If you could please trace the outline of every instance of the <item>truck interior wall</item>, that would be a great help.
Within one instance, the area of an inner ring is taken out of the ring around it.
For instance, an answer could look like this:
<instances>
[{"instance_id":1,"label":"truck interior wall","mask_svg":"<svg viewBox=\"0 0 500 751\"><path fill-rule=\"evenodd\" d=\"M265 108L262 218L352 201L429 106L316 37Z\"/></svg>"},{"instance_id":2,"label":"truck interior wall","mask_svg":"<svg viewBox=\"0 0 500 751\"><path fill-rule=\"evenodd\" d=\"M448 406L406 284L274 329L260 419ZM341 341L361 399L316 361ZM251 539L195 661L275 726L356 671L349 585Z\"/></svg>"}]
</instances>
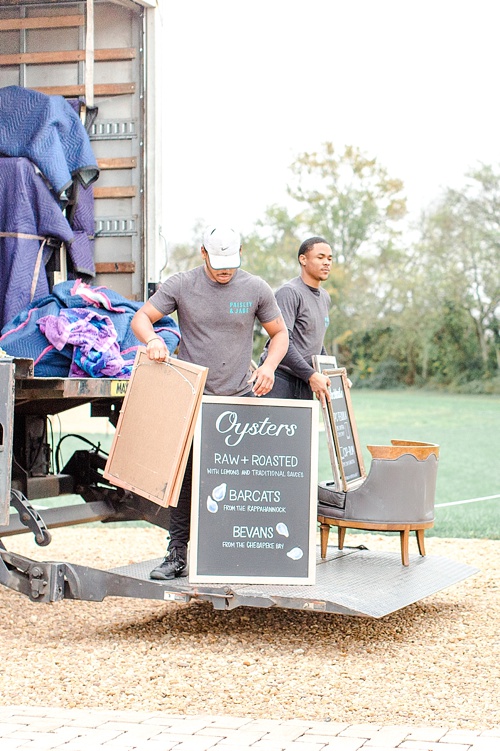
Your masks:
<instances>
[{"instance_id":1,"label":"truck interior wall","mask_svg":"<svg viewBox=\"0 0 500 751\"><path fill-rule=\"evenodd\" d=\"M94 45L97 59L101 50L119 50L118 59L94 61L95 104L98 108L98 114L89 134L94 152L101 170L98 181L94 184L95 206L95 258L97 274L92 283L110 287L127 298L137 300L144 299L146 284L144 248L146 242L145 233L144 137L145 114L144 68L145 64L144 13L155 12L135 3L94 1ZM0 0L0 86L17 85L71 97L81 96L84 89L85 61L40 62L35 56L40 52L53 53L59 59L67 54L85 50L86 3L46 3L32 2L16 3ZM46 18L59 25L47 28ZM74 19L74 25L66 27L68 16ZM20 24L22 28L12 28L12 21ZM19 56L19 62L14 64L11 56Z\"/></svg>"}]
</instances>

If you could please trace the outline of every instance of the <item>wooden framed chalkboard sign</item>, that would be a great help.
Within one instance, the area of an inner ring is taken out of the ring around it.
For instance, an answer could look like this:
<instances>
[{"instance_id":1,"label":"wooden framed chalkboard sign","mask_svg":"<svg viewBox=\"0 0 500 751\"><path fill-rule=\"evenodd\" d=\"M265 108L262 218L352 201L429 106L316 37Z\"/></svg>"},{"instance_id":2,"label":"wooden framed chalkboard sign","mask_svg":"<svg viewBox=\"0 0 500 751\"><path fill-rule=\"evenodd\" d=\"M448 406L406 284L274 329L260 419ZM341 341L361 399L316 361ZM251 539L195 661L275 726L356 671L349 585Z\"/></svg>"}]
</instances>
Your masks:
<instances>
[{"instance_id":1,"label":"wooden framed chalkboard sign","mask_svg":"<svg viewBox=\"0 0 500 751\"><path fill-rule=\"evenodd\" d=\"M358 485L366 475L354 416L347 375L345 367L321 371L330 378L330 399L323 408L323 414L336 488L345 491Z\"/></svg>"},{"instance_id":2,"label":"wooden framed chalkboard sign","mask_svg":"<svg viewBox=\"0 0 500 751\"><path fill-rule=\"evenodd\" d=\"M131 378L125 396L103 477L114 484L131 491L161 506L176 506L189 453L208 369L171 357L168 363L149 360L145 347L139 347L137 353Z\"/></svg>"},{"instance_id":3,"label":"wooden framed chalkboard sign","mask_svg":"<svg viewBox=\"0 0 500 751\"><path fill-rule=\"evenodd\" d=\"M319 406L317 402L306 400L213 397L203 396L193 444L193 483L189 578L190 582L220 582L314 584L316 564L317 468Z\"/></svg>"}]
</instances>

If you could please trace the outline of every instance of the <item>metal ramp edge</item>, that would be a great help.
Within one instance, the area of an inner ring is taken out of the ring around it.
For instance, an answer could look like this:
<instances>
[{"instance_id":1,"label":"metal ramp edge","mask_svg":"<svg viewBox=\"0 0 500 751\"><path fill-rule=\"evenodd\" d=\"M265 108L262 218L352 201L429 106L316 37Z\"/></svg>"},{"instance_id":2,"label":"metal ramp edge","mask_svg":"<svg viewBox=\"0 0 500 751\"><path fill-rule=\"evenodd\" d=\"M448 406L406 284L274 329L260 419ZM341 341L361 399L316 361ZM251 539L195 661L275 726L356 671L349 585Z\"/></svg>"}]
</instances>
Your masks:
<instances>
[{"instance_id":1,"label":"metal ramp edge","mask_svg":"<svg viewBox=\"0 0 500 751\"><path fill-rule=\"evenodd\" d=\"M330 613L362 617L381 618L451 586L477 573L479 569L460 562L437 556L410 556L410 566L402 567L400 553L388 553L355 548L340 551L336 548L329 548L327 558L322 561L318 550L316 571L317 576L315 585L288 585L228 583L190 584L188 576L163 582L151 582L163 591L163 597L157 597L166 601L187 602L191 599L200 599L212 602L216 609L233 609L240 606L269 608L276 607ZM155 559L113 569L109 572L149 582L149 573L162 559Z\"/></svg>"}]
</instances>

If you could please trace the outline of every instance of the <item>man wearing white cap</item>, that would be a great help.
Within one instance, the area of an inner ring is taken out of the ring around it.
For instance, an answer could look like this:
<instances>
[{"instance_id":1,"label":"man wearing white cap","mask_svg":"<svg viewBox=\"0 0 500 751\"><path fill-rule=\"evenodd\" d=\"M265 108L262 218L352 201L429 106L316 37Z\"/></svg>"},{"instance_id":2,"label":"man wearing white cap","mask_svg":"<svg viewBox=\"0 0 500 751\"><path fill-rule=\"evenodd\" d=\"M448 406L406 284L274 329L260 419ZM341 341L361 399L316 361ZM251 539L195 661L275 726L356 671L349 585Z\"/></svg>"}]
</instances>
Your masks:
<instances>
[{"instance_id":1,"label":"man wearing white cap","mask_svg":"<svg viewBox=\"0 0 500 751\"><path fill-rule=\"evenodd\" d=\"M149 358L160 362L168 360L170 354L163 340L154 333L153 324L165 315L177 311L181 336L179 359L209 367L204 394L219 396L265 396L273 387L275 370L288 348L288 332L271 289L265 281L240 269L241 247L239 234L230 228L210 226L205 229L201 251L205 263L188 271L174 274L163 283L158 290L136 313L131 324L134 335L146 344ZM171 508L170 541L165 560L149 574L153 579L171 579L185 574L187 562L187 545L189 538L192 468L190 455L177 507ZM250 367L252 352L254 323L257 318L270 337L269 351L265 362L252 373Z\"/></svg>"}]
</instances>

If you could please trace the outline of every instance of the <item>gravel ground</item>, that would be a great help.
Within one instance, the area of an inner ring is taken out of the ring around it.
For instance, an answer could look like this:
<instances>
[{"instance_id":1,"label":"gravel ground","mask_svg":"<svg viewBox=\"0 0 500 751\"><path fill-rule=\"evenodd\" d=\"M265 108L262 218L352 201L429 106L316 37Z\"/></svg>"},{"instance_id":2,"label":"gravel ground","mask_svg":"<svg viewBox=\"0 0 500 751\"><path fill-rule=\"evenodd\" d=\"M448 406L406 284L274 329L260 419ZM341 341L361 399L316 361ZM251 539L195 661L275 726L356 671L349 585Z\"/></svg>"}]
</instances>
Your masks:
<instances>
[{"instance_id":1,"label":"gravel ground","mask_svg":"<svg viewBox=\"0 0 500 751\"><path fill-rule=\"evenodd\" d=\"M4 704L164 711L169 713L220 714L257 718L326 720L357 723L432 725L453 728L489 729L500 725L500 541L427 539L427 553L463 561L481 569L480 573L401 611L378 620L294 611L243 608L221 613L205 603L179 604L111 597L102 603L71 602L37 604L0 586L0 657L3 668L0 677L0 702ZM41 560L67 560L104 568L163 555L164 532L147 528L75 528L54 531L51 546L37 549L29 535L6 539L8 548ZM359 535L355 540L371 549L400 550L397 536ZM411 553L417 550L412 536Z\"/></svg>"}]
</instances>

